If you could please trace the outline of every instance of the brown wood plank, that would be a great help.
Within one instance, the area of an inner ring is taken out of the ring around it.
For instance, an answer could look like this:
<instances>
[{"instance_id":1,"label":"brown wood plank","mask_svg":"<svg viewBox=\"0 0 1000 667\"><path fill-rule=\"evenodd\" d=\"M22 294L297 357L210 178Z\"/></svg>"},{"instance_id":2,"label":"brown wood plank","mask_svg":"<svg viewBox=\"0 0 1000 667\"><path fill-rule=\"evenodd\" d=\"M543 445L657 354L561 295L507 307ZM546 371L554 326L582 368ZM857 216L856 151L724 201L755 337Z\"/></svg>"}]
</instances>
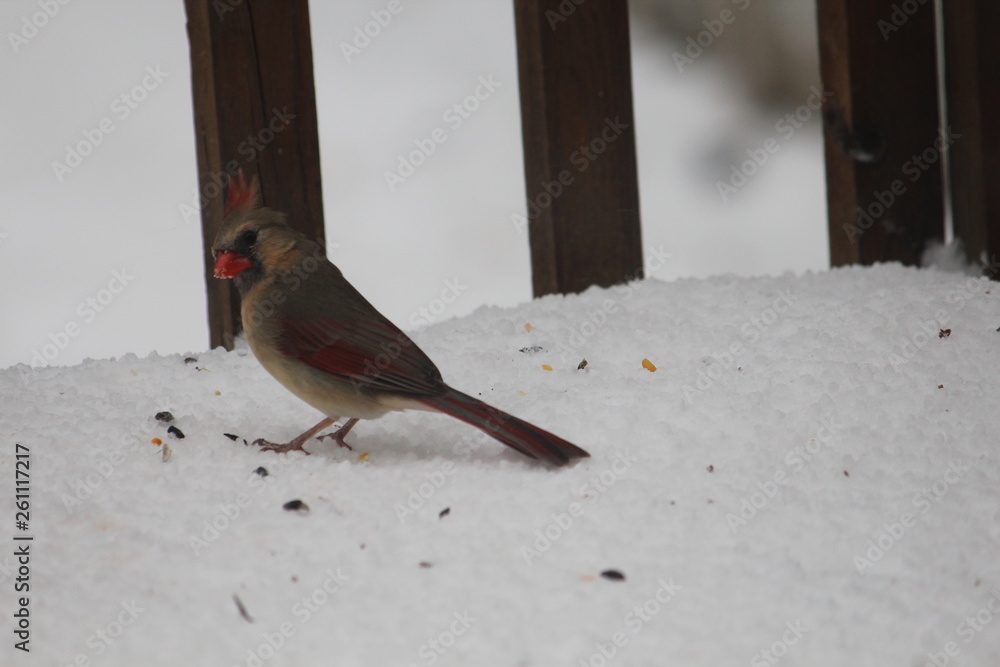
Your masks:
<instances>
[{"instance_id":1,"label":"brown wood plank","mask_svg":"<svg viewBox=\"0 0 1000 667\"><path fill-rule=\"evenodd\" d=\"M578 292L592 285L608 286L642 276L642 255L632 99L627 0L575 3L568 0L515 0L515 12L527 197L534 294Z\"/></svg>"},{"instance_id":2,"label":"brown wood plank","mask_svg":"<svg viewBox=\"0 0 1000 667\"><path fill-rule=\"evenodd\" d=\"M934 146L939 139L934 2L887 0L817 0L823 87L831 94L824 103L824 137L826 158L831 264L838 265L894 261L917 265L927 241L944 238L941 152Z\"/></svg>"},{"instance_id":3,"label":"brown wood plank","mask_svg":"<svg viewBox=\"0 0 1000 667\"><path fill-rule=\"evenodd\" d=\"M950 155L950 187L955 237L963 241L969 260L985 263L988 275L998 279L1000 252L1000 128L996 122L1000 117L1000 49L1000 4L994 0L949 0L943 4L945 39L946 81L948 123L958 136Z\"/></svg>"},{"instance_id":4,"label":"brown wood plank","mask_svg":"<svg viewBox=\"0 0 1000 667\"><path fill-rule=\"evenodd\" d=\"M316 111L308 5L307 0L249 0L239 3L185 0L191 51L193 99L203 229L204 255L211 345L231 347L239 326L238 299L234 287L212 277L213 265L210 247L223 216L225 175L243 171L247 178L258 177L264 204L289 214L290 224L325 247Z\"/></svg>"}]
</instances>

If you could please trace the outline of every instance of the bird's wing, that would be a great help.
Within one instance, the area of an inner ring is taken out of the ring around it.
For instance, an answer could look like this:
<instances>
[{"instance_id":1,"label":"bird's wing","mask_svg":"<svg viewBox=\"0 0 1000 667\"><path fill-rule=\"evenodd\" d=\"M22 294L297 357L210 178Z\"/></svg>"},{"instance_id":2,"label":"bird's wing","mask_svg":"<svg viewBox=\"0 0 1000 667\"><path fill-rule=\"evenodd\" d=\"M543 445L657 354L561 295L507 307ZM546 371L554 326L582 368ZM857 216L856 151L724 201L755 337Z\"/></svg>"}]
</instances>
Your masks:
<instances>
[{"instance_id":1,"label":"bird's wing","mask_svg":"<svg viewBox=\"0 0 1000 667\"><path fill-rule=\"evenodd\" d=\"M406 335L386 319L368 323L347 323L331 319L318 318L314 319L286 319L282 321L279 348L282 353L318 370L344 378L362 389L414 395L439 395L446 389L436 365Z\"/></svg>"}]
</instances>

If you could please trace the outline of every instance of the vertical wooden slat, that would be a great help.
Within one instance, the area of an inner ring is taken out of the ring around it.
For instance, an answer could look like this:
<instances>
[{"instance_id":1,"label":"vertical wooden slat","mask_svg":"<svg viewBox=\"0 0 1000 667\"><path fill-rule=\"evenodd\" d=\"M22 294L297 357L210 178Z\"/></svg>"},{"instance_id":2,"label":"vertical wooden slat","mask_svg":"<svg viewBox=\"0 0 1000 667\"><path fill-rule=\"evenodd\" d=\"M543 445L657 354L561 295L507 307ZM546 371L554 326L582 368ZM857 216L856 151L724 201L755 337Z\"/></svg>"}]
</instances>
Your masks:
<instances>
[{"instance_id":1,"label":"vertical wooden slat","mask_svg":"<svg viewBox=\"0 0 1000 667\"><path fill-rule=\"evenodd\" d=\"M895 0L817 0L822 79L825 90L832 93L823 104L831 260L833 265L890 261L917 264L927 241L944 238L944 215L941 156L928 165L926 156L932 155L939 137L935 21L933 2L906 2ZM916 8L909 14L903 6Z\"/></svg>"},{"instance_id":2,"label":"vertical wooden slat","mask_svg":"<svg viewBox=\"0 0 1000 667\"><path fill-rule=\"evenodd\" d=\"M316 112L308 6L307 0L249 0L239 3L185 0L191 51L193 99L200 192L203 196L202 219L211 345L230 347L239 328L238 298L228 281L213 279L210 247L223 216L225 173L235 174L239 170L259 178L263 202L288 214L291 226L323 244L324 230Z\"/></svg>"},{"instance_id":3,"label":"vertical wooden slat","mask_svg":"<svg viewBox=\"0 0 1000 667\"><path fill-rule=\"evenodd\" d=\"M581 291L594 284L607 286L641 275L642 257L631 84L628 14L626 0L604 0L579 4L565 0L515 0L515 13L530 242L535 295Z\"/></svg>"},{"instance_id":4,"label":"vertical wooden slat","mask_svg":"<svg viewBox=\"0 0 1000 667\"><path fill-rule=\"evenodd\" d=\"M977 262L985 258L992 277L997 278L997 260L1000 256L1000 101L1000 41L997 36L1000 29L1000 4L994 0L947 0L943 5L948 121L952 131L961 137L955 140L950 156L950 184L954 234L961 240L970 259Z\"/></svg>"}]
</instances>

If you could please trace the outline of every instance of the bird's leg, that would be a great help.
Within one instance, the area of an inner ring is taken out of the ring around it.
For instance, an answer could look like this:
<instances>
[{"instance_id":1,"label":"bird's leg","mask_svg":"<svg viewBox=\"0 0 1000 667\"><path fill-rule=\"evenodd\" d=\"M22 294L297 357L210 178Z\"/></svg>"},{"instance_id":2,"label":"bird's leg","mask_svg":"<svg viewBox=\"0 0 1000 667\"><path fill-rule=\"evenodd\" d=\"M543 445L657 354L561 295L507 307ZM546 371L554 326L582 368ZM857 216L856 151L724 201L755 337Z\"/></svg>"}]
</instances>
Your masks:
<instances>
[{"instance_id":1,"label":"bird's leg","mask_svg":"<svg viewBox=\"0 0 1000 667\"><path fill-rule=\"evenodd\" d=\"M331 418L326 418L310 429L285 444L276 444L261 438L254 441L253 445L261 447L263 451L272 451L280 453L286 453L290 451L302 451L307 455L311 453L303 449L303 444L318 432L333 424L335 420Z\"/></svg>"},{"instance_id":2,"label":"bird's leg","mask_svg":"<svg viewBox=\"0 0 1000 667\"><path fill-rule=\"evenodd\" d=\"M331 434L326 434L318 437L317 439L321 440L325 438L334 438L338 445L347 449L353 451L352 447L343 440L349 432L359 420L359 418L351 418L341 427L335 432Z\"/></svg>"}]
</instances>

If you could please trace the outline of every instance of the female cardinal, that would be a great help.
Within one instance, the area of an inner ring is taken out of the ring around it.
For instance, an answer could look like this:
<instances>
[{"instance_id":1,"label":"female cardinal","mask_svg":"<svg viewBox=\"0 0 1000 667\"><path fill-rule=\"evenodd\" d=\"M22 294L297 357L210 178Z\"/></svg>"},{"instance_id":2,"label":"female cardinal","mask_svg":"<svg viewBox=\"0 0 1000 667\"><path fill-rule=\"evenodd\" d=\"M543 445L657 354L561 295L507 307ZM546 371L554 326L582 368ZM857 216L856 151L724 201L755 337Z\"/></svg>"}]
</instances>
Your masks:
<instances>
[{"instance_id":1,"label":"female cardinal","mask_svg":"<svg viewBox=\"0 0 1000 667\"><path fill-rule=\"evenodd\" d=\"M272 451L303 450L304 442L342 417L350 418L332 437L344 447L344 437L359 419L372 419L394 410L417 409L443 412L476 427L527 456L559 466L590 454L569 442L445 385L437 367L410 339L361 296L326 257L318 245L286 225L284 214L259 206L256 180L248 187L242 174L230 184L225 218L212 248L215 259L214 276L233 280L240 293L242 324L249 346L264 368L294 394L327 416L320 423L282 446L260 439L254 443Z\"/></svg>"}]
</instances>

